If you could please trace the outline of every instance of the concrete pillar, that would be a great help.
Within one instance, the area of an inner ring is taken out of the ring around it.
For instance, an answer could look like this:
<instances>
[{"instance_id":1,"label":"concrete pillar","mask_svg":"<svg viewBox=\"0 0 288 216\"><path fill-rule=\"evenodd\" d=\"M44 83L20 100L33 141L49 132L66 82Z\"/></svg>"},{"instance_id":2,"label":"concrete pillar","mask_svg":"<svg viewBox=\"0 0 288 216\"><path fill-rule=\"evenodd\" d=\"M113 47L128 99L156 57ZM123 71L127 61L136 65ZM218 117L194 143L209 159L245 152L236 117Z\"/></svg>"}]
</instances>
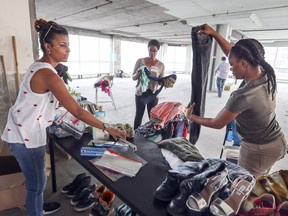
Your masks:
<instances>
[{"instance_id":1,"label":"concrete pillar","mask_svg":"<svg viewBox=\"0 0 288 216\"><path fill-rule=\"evenodd\" d=\"M216 68L221 61L221 57L225 55L220 47L216 41L214 40L212 45L211 58L208 79L208 90L211 91L215 91L217 90L216 87L214 72ZM226 24L221 24L223 25L217 25L216 27L216 31L223 36L226 40L230 42L232 30L232 28L230 25Z\"/></svg>"},{"instance_id":2,"label":"concrete pillar","mask_svg":"<svg viewBox=\"0 0 288 216\"><path fill-rule=\"evenodd\" d=\"M116 36L112 36L112 41L111 62L112 65L111 70L114 74L115 75L117 71L121 69L121 38Z\"/></svg>"},{"instance_id":3,"label":"concrete pillar","mask_svg":"<svg viewBox=\"0 0 288 216\"><path fill-rule=\"evenodd\" d=\"M183 73L187 74L191 74L192 70L192 60L193 56L192 47L191 45L189 46L187 46L186 49L186 53L185 68L185 72Z\"/></svg>"}]
</instances>

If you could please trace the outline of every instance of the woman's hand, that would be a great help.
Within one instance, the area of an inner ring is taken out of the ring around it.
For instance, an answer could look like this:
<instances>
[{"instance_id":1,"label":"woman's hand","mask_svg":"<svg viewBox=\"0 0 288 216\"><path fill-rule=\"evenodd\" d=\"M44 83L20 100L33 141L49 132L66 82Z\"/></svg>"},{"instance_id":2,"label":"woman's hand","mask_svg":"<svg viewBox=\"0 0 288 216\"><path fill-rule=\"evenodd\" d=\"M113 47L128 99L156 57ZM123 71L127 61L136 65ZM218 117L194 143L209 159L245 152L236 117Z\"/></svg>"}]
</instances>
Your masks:
<instances>
[{"instance_id":1,"label":"woman's hand","mask_svg":"<svg viewBox=\"0 0 288 216\"><path fill-rule=\"evenodd\" d=\"M193 111L195 106L195 103L192 103L192 106L190 103L187 108L186 106L185 112L185 115L188 120L191 120L191 116L193 115Z\"/></svg>"},{"instance_id":2,"label":"woman's hand","mask_svg":"<svg viewBox=\"0 0 288 216\"><path fill-rule=\"evenodd\" d=\"M126 131L120 130L116 128L112 127L110 127L105 130L112 136L114 140L118 140L120 138L125 140L126 138Z\"/></svg>"},{"instance_id":3,"label":"woman's hand","mask_svg":"<svg viewBox=\"0 0 288 216\"><path fill-rule=\"evenodd\" d=\"M198 32L201 33L208 35L212 35L213 37L213 35L216 31L210 26L208 24L204 24L200 26L201 28L202 29Z\"/></svg>"}]
</instances>

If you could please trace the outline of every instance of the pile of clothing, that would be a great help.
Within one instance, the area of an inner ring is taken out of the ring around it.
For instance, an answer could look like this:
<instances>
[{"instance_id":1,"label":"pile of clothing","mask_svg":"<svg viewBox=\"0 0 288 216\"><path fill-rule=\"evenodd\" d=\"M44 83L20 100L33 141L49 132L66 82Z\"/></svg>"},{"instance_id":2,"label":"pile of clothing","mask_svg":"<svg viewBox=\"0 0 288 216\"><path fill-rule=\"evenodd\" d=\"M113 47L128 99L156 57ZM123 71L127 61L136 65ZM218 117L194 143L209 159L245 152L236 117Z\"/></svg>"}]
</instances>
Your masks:
<instances>
[{"instance_id":1,"label":"pile of clothing","mask_svg":"<svg viewBox=\"0 0 288 216\"><path fill-rule=\"evenodd\" d=\"M159 142L163 140L172 138L177 137L186 137L188 133L188 121L184 114L185 109L184 105L178 102L164 102L157 105L151 110L150 115L150 121L149 121L143 125L139 126L135 131L135 132L140 134L152 141Z\"/></svg>"}]
</instances>

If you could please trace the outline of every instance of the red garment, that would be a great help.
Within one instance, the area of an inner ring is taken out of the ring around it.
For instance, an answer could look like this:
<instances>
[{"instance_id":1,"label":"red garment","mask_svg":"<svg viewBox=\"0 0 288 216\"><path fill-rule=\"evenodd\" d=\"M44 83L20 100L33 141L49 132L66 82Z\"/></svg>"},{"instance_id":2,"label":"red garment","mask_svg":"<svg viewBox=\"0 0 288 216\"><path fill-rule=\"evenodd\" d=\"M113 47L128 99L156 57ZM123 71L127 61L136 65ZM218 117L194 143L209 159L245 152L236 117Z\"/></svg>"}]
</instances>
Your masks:
<instances>
[{"instance_id":1,"label":"red garment","mask_svg":"<svg viewBox=\"0 0 288 216\"><path fill-rule=\"evenodd\" d=\"M162 129L167 122L171 120L176 116L179 114L185 113L184 112L185 110L185 106L178 102L164 102L162 103L161 103L152 108L150 113L150 117L159 121L160 122L154 123L154 126L157 131L158 130Z\"/></svg>"}]
</instances>

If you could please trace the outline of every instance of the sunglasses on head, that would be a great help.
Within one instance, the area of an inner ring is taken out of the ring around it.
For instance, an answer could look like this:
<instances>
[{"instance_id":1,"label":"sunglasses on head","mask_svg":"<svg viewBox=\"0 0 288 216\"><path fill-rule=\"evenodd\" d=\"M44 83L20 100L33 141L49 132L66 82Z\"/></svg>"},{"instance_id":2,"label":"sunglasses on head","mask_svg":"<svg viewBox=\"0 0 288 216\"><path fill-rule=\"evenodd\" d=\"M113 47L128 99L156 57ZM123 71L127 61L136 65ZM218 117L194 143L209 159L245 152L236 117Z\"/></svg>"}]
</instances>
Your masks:
<instances>
[{"instance_id":1,"label":"sunglasses on head","mask_svg":"<svg viewBox=\"0 0 288 216\"><path fill-rule=\"evenodd\" d=\"M45 40L52 28L56 30L56 31L60 31L62 27L62 26L59 25L55 23L52 23L49 28L44 37L43 38L43 43L47 43Z\"/></svg>"}]
</instances>

